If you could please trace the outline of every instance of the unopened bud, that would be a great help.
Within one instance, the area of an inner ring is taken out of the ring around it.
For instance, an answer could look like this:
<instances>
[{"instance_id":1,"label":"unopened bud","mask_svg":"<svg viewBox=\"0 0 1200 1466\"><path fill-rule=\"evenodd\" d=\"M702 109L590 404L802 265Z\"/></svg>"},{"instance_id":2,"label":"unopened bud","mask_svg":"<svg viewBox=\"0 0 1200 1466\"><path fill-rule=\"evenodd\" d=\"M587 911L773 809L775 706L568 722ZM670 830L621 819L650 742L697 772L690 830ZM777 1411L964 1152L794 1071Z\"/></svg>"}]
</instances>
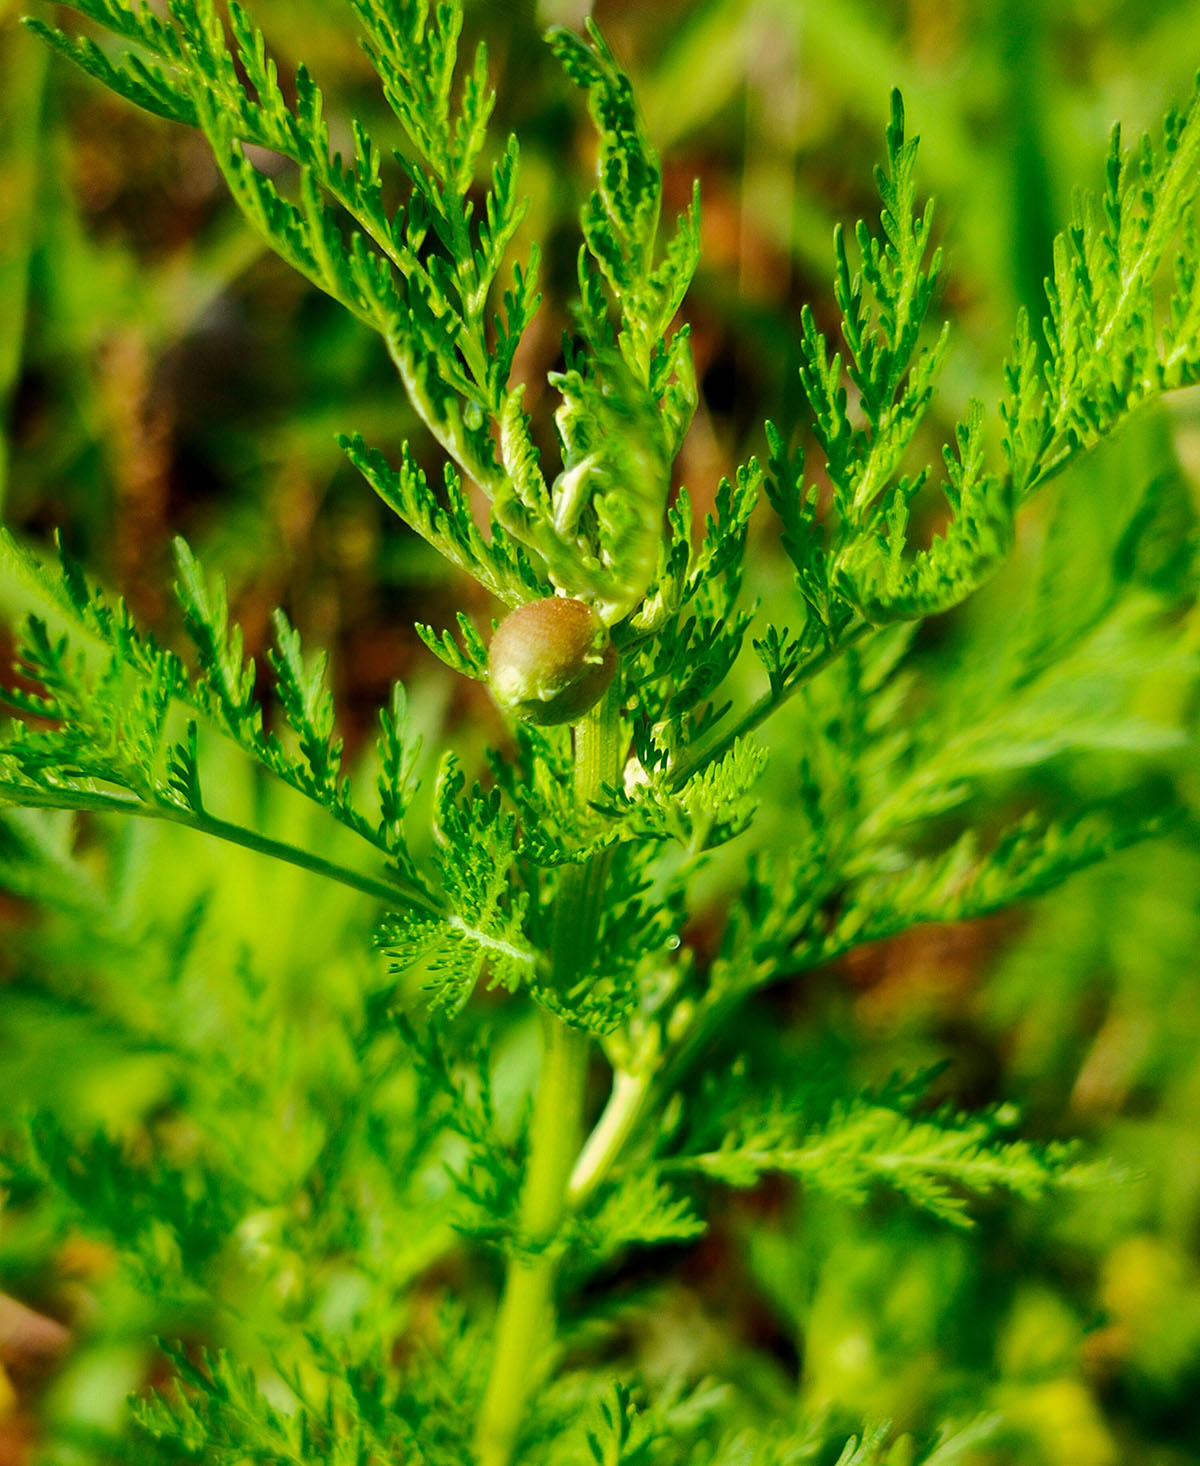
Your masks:
<instances>
[{"instance_id":1,"label":"unopened bud","mask_svg":"<svg viewBox=\"0 0 1200 1466\"><path fill-rule=\"evenodd\" d=\"M501 708L527 722L541 726L576 722L600 700L615 673L617 657L606 626L588 604L576 599L553 597L524 605L510 614L498 627L490 645L488 664L491 691Z\"/></svg>"}]
</instances>

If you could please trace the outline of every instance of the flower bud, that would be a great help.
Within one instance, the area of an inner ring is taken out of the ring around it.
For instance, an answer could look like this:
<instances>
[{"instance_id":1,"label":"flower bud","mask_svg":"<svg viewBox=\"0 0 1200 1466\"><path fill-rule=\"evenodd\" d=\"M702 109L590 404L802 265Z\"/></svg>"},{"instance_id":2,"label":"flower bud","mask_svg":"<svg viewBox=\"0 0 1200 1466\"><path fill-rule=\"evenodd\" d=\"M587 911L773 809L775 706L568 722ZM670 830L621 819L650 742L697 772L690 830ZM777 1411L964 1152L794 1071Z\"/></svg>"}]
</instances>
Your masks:
<instances>
[{"instance_id":1,"label":"flower bud","mask_svg":"<svg viewBox=\"0 0 1200 1466\"><path fill-rule=\"evenodd\" d=\"M488 663L490 687L499 707L527 722L541 726L576 722L600 699L611 681L616 667L616 653L604 623L590 606L577 599L553 597L524 605L510 614L498 627L491 641Z\"/></svg>"}]
</instances>

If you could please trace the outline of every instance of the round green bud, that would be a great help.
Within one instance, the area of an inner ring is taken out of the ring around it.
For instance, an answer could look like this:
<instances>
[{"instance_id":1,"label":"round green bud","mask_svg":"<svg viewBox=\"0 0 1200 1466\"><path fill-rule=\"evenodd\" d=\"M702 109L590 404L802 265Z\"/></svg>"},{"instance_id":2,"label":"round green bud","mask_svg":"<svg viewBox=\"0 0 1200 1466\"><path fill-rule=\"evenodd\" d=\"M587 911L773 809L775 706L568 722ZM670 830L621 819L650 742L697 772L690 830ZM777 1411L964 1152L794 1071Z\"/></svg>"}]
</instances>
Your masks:
<instances>
[{"instance_id":1,"label":"round green bud","mask_svg":"<svg viewBox=\"0 0 1200 1466\"><path fill-rule=\"evenodd\" d=\"M595 611L582 600L554 597L524 605L513 612L498 626L489 648L488 670L492 694L501 708L527 722L541 726L576 722L600 699L614 676L617 657L607 629Z\"/></svg>"}]
</instances>

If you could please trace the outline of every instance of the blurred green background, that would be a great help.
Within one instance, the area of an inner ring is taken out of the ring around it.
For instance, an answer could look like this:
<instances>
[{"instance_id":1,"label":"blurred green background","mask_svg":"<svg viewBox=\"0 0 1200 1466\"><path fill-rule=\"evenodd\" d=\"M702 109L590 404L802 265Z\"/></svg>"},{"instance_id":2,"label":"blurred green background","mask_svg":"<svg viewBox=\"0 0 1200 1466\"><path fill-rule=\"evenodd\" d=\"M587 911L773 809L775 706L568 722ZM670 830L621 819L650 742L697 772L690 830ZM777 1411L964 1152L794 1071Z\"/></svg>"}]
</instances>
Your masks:
<instances>
[{"instance_id":1,"label":"blurred green background","mask_svg":"<svg viewBox=\"0 0 1200 1466\"><path fill-rule=\"evenodd\" d=\"M1080 1134L1128 1168L1110 1192L1036 1212L997 1208L965 1239L892 1208L851 1215L780 1193L724 1201L700 1250L634 1265L618 1281L626 1349L650 1380L717 1371L765 1413L888 1417L917 1432L947 1415L999 1409L1006 1424L977 1460L1019 1466L1183 1466L1200 1461L1200 855L1194 814L1171 836L1137 848L1023 912L966 927L920 930L767 998L745 1023L783 1025L795 1064L818 1044L861 1082L946 1059L945 1092L967 1103L1015 1100L1033 1134ZM469 763L499 728L477 686L457 683L421 649L410 624L494 611L383 510L342 459L333 435L358 430L391 454L407 436L429 453L379 342L270 256L239 220L198 136L135 112L47 56L0 0L0 504L5 522L38 543L58 526L72 552L169 639L170 537L179 531L225 576L251 653L260 654L275 603L331 655L343 730L358 747L394 677L408 681L428 746L447 738ZM593 11L633 76L675 209L701 179L705 257L689 306L704 400L679 470L702 508L721 477L762 446L762 420L800 414L794 342L802 302L831 330L832 225L878 211L872 183L892 86L902 88L951 268L944 308L956 331L931 430L945 434L973 394L994 402L1016 306L1039 307L1053 239L1078 185L1098 186L1111 124L1120 117L1131 140L1186 94L1200 58L1200 10L1192 0L608 0ZM78 834L66 819L4 816L0 840L0 1126L34 1103L61 1123L127 1138L166 1116L269 1189L333 1164L345 1114L361 1101L361 1033L371 1031L370 1073L390 1074L395 1041L364 1027L381 980L358 898L164 826ZM395 1304L394 1328L411 1327L426 1298L475 1286L445 1230L416 1219L401 1245L371 1225L375 1178L366 1178L360 1215L319 1212L300 1258L279 1215L248 1218L237 1259L214 1253L196 1296L138 1294L96 1241L67 1233L20 1194L0 1214L0 1295L0 1333L0 1465L121 1461L122 1397L145 1380L153 1332L208 1337L203 1292L260 1300L246 1332L284 1336L297 1302L334 1323L441 1259L421 1292ZM571 0L485 0L468 7L468 29L488 39L499 96L496 131L517 130L532 207L522 234L546 242L545 303L518 368L536 385L558 358L592 146L586 115L537 37L547 22L577 23L589 7ZM1173 545L1194 534L1200 404L1191 393L1139 422L1031 510L1008 585L1037 561L1051 522L1086 545L1150 478L1170 486ZM346 11L334 0L255 0L251 8L288 65L303 57L327 89L335 134L358 114L384 139L390 129ZM950 700L973 646L985 660L1011 605L1003 584L926 637L925 672ZM1200 795L1194 750L1171 748L1157 760L1158 793L1194 812ZM765 515L753 553L764 588L783 580ZM532 1062L529 1032L514 1028L503 1051L510 1087ZM232 762L227 781L254 819L268 795ZM412 1096L396 1081L384 1104L399 1131L412 1123ZM1113 773L1101 756L1065 776L1102 789ZM1138 692L1151 703L1184 695L1160 683ZM263 1107L279 1122L262 1145Z\"/></svg>"}]
</instances>

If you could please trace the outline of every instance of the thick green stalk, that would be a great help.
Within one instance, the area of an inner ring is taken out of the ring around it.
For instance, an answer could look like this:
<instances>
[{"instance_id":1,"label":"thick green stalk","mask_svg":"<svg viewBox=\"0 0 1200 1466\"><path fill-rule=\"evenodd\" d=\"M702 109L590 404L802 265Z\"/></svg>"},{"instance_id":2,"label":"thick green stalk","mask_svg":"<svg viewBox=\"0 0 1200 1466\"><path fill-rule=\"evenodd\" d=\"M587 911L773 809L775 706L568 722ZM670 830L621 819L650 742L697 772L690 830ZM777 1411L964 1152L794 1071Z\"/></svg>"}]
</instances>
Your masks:
<instances>
[{"instance_id":1,"label":"thick green stalk","mask_svg":"<svg viewBox=\"0 0 1200 1466\"><path fill-rule=\"evenodd\" d=\"M532 1144L521 1209L522 1230L527 1247L545 1249L511 1260L498 1319L492 1369L479 1417L476 1444L479 1466L507 1466L512 1457L539 1355L545 1350L553 1327L553 1290L558 1260L551 1245L563 1217L566 1182L579 1145L588 1039L586 1034L547 1014L544 1020L545 1051L533 1118Z\"/></svg>"},{"instance_id":2,"label":"thick green stalk","mask_svg":"<svg viewBox=\"0 0 1200 1466\"><path fill-rule=\"evenodd\" d=\"M522 1241L527 1250L510 1261L496 1332L495 1354L477 1428L476 1451L479 1466L510 1466L540 1356L544 1354L554 1331L553 1293L559 1258L553 1243L568 1209L568 1182L579 1155L589 1037L548 1012L543 1016L544 1054L532 1124L530 1155L521 1204ZM556 899L552 956L553 979L559 992L571 987L590 966L599 931L609 860L605 853L567 869ZM598 798L604 785L617 781L622 753L617 678L612 688L575 730L575 791L581 807Z\"/></svg>"}]
</instances>

